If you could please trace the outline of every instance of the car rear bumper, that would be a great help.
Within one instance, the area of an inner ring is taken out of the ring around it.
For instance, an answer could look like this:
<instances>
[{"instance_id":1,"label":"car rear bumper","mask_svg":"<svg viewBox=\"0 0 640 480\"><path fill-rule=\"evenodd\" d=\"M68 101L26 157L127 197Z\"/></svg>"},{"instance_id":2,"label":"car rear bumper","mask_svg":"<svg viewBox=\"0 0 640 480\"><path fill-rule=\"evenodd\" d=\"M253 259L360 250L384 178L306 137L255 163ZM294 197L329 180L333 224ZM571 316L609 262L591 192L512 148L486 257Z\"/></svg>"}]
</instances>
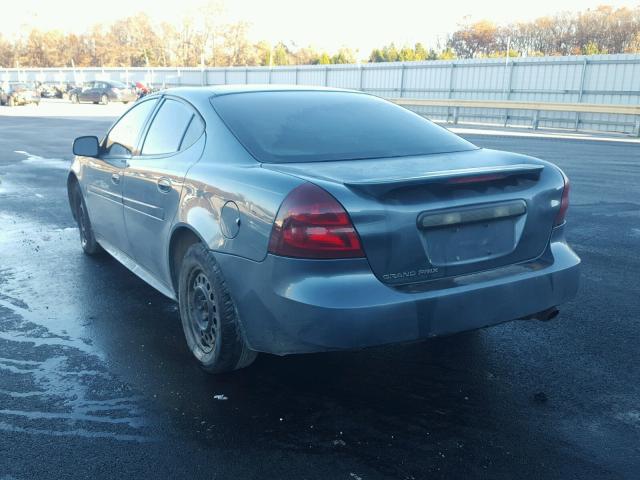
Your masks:
<instances>
[{"instance_id":1,"label":"car rear bumper","mask_svg":"<svg viewBox=\"0 0 640 480\"><path fill-rule=\"evenodd\" d=\"M137 95L132 93L120 93L116 95L111 94L113 95L110 97L110 101L122 102L124 103L133 102L137 100Z\"/></svg>"},{"instance_id":2,"label":"car rear bumper","mask_svg":"<svg viewBox=\"0 0 640 480\"><path fill-rule=\"evenodd\" d=\"M407 342L479 328L525 317L561 304L575 296L578 286L580 260L563 239L563 227L555 230L547 251L536 260L519 265L448 279L435 280L402 289L388 287L375 277L365 259L325 260L303 260L268 255L264 261L256 262L235 256L215 253L237 307L247 341L252 349L275 354L307 353L332 350L355 349L391 343Z\"/></svg>"}]
</instances>

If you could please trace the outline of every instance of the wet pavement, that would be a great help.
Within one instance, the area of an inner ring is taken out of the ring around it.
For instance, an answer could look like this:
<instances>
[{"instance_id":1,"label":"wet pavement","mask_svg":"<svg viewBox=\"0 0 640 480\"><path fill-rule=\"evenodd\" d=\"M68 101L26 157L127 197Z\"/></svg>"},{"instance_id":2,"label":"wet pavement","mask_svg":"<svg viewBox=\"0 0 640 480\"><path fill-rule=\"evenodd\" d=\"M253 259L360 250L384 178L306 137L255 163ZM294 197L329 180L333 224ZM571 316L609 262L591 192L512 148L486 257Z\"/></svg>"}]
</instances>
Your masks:
<instances>
[{"instance_id":1,"label":"wet pavement","mask_svg":"<svg viewBox=\"0 0 640 480\"><path fill-rule=\"evenodd\" d=\"M477 145L532 154L558 163L571 176L573 192L568 237L583 260L583 278L578 298L562 308L558 320L548 323L519 321L484 330L413 344L355 352L283 357L263 355L249 369L217 377L205 374L192 362L183 339L176 306L107 256L96 259L83 256L66 200L65 182L72 138L84 134L102 134L110 123L109 118L0 118L0 479L146 477L150 478L407 479L438 478L636 478L640 467L640 298L640 144L464 134Z\"/></svg>"}]
</instances>

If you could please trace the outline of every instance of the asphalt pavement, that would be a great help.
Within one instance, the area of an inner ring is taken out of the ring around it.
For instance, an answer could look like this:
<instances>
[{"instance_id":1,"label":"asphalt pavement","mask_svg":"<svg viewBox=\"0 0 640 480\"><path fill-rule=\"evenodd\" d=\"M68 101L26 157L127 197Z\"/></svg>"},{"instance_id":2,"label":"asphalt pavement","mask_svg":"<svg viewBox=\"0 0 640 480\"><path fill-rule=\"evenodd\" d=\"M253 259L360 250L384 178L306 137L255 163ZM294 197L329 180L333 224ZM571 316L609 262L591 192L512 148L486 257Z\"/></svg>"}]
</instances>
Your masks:
<instances>
[{"instance_id":1,"label":"asphalt pavement","mask_svg":"<svg viewBox=\"0 0 640 480\"><path fill-rule=\"evenodd\" d=\"M216 377L205 374L192 362L183 338L177 307L108 256L96 259L83 256L66 197L66 175L74 136L104 133L112 118L0 116L0 479L133 478L397 479L477 478L602 479L638 478L640 464L640 144L599 140L529 137L467 131L463 136L480 146L530 154L557 163L572 180L572 201L568 221L568 239L584 262L579 297L562 307L559 317L552 322L518 321L487 329L419 343L352 352L282 357L263 355L248 369Z\"/></svg>"}]
</instances>

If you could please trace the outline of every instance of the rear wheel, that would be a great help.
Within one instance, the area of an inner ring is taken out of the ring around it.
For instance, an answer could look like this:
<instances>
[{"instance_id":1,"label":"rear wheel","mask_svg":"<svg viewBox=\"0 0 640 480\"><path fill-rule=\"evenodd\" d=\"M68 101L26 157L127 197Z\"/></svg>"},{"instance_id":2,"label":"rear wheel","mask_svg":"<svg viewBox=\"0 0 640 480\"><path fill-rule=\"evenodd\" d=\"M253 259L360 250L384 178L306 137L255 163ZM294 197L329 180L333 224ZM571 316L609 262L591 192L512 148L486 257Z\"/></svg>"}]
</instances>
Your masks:
<instances>
[{"instance_id":1,"label":"rear wheel","mask_svg":"<svg viewBox=\"0 0 640 480\"><path fill-rule=\"evenodd\" d=\"M9 97L7 104L10 107L12 107L16 105L15 99L13 97Z\"/></svg>"},{"instance_id":2,"label":"rear wheel","mask_svg":"<svg viewBox=\"0 0 640 480\"><path fill-rule=\"evenodd\" d=\"M237 312L218 265L212 253L202 243L196 243L187 250L180 269L179 286L179 301L181 318L187 345L204 370L210 373L222 373L246 367L255 360L257 353L249 349L243 337Z\"/></svg>"},{"instance_id":3,"label":"rear wheel","mask_svg":"<svg viewBox=\"0 0 640 480\"><path fill-rule=\"evenodd\" d=\"M78 104L79 102L79 98L77 94L73 94L72 96L71 94L71 99L72 103Z\"/></svg>"},{"instance_id":4,"label":"rear wheel","mask_svg":"<svg viewBox=\"0 0 640 480\"><path fill-rule=\"evenodd\" d=\"M74 187L75 210L80 236L81 245L85 254L90 255L95 255L101 252L102 250L96 240L93 232L85 203L79 185L76 183Z\"/></svg>"},{"instance_id":5,"label":"rear wheel","mask_svg":"<svg viewBox=\"0 0 640 480\"><path fill-rule=\"evenodd\" d=\"M107 105L109 102L108 96L105 94L103 94L100 99L100 103L103 105Z\"/></svg>"}]
</instances>

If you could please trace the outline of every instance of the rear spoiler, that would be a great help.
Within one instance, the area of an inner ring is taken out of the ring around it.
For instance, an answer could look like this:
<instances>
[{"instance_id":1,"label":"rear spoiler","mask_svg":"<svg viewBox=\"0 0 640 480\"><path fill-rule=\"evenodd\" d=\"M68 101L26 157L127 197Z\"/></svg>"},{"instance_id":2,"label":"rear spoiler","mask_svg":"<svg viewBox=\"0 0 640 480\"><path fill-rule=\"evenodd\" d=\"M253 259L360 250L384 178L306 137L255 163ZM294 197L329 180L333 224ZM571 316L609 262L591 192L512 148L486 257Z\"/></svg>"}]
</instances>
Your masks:
<instances>
[{"instance_id":1,"label":"rear spoiler","mask_svg":"<svg viewBox=\"0 0 640 480\"><path fill-rule=\"evenodd\" d=\"M526 176L538 178L545 165L529 164L516 164L512 165L478 167L430 172L420 176L393 178L374 178L362 180L344 182L345 185L351 188L379 195L398 188L408 187L425 184L471 184L497 180L511 177Z\"/></svg>"}]
</instances>

